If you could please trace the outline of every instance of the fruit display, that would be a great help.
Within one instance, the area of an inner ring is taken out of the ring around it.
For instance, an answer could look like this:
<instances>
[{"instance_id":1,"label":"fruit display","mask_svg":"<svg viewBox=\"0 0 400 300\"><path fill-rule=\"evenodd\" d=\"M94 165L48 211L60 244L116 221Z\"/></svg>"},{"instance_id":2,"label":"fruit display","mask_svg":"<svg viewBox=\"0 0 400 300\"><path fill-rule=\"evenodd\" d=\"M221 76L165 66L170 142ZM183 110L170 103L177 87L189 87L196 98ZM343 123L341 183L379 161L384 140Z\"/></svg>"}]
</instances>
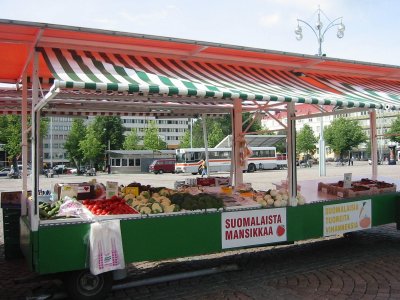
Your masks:
<instances>
[{"instance_id":1,"label":"fruit display","mask_svg":"<svg viewBox=\"0 0 400 300\"><path fill-rule=\"evenodd\" d=\"M273 189L266 191L255 191L251 187L247 186L240 190L236 191L230 188L228 193L218 187L209 187L205 186L191 187L182 187L177 190L161 187L156 188L149 185L142 185L139 183L132 183L126 186L120 186L118 194L108 199L103 198L105 194L104 186L95 182L91 182L94 191L99 190L93 197L78 201L73 198L69 198L69 201L74 201L85 207L87 213L98 216L132 214L150 215L168 213L198 211L198 210L225 209L230 207L260 205L265 208L272 208L285 207L289 205L289 198L287 190L282 188L278 190ZM53 203L40 203L40 215L42 219L50 219L63 218L57 215L64 200L59 200ZM299 193L296 199L296 204L301 205L305 204L305 198Z\"/></svg>"},{"instance_id":2,"label":"fruit display","mask_svg":"<svg viewBox=\"0 0 400 300\"><path fill-rule=\"evenodd\" d=\"M138 187L139 195L135 195L131 193L127 194L126 191L129 190L125 187L121 187L121 195L129 205L138 211L142 214L152 214L169 213L181 211L189 211L214 208L216 209L224 207L223 199L215 195L201 192L201 190L191 191L190 194L186 188L179 191L167 188L159 187L161 188L156 188L148 186L142 186L136 183L135 186Z\"/></svg>"},{"instance_id":3,"label":"fruit display","mask_svg":"<svg viewBox=\"0 0 400 300\"><path fill-rule=\"evenodd\" d=\"M98 216L103 215L108 215L131 214L138 214L138 211L133 208L127 204L125 200L117 196L113 196L112 198L104 200L87 200L81 201L91 213Z\"/></svg>"},{"instance_id":4,"label":"fruit display","mask_svg":"<svg viewBox=\"0 0 400 300\"><path fill-rule=\"evenodd\" d=\"M277 190L273 189L269 190L266 192L258 192L254 193L255 201L263 207L284 207L289 206L289 197L288 192L287 190L282 188L282 189ZM305 198L299 193L298 192L296 199L296 204L299 205L304 205L305 203Z\"/></svg>"},{"instance_id":5,"label":"fruit display","mask_svg":"<svg viewBox=\"0 0 400 300\"><path fill-rule=\"evenodd\" d=\"M318 191L329 194L341 197L348 197L348 198L366 195L373 195L383 193L392 192L396 192L397 188L395 184L382 181L372 180L367 178L363 178L359 181L353 181L350 188L343 188L344 183L343 181L339 181L335 183L327 183L319 182L318 187Z\"/></svg>"}]
</instances>

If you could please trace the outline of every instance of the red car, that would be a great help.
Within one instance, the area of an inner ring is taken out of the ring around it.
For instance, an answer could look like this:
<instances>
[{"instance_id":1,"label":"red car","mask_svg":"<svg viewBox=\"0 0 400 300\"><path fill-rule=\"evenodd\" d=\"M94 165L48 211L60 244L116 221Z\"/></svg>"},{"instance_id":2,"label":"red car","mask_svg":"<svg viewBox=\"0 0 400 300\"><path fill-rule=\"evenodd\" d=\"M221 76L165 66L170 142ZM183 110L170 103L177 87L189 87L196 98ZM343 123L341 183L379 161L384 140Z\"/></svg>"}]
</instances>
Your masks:
<instances>
[{"instance_id":1,"label":"red car","mask_svg":"<svg viewBox=\"0 0 400 300\"><path fill-rule=\"evenodd\" d=\"M156 174L169 173L174 173L175 171L175 159L157 159L152 162L149 167L149 172Z\"/></svg>"}]
</instances>

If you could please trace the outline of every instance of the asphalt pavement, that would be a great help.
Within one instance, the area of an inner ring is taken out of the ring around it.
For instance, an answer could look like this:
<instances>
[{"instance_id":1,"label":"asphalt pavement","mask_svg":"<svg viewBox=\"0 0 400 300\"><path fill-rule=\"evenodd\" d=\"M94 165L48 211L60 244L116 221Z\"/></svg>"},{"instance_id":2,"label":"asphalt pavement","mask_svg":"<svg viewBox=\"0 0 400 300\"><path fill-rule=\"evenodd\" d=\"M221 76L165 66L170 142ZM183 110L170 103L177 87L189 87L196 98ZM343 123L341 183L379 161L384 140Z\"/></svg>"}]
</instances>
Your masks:
<instances>
[{"instance_id":1,"label":"asphalt pavement","mask_svg":"<svg viewBox=\"0 0 400 300\"><path fill-rule=\"evenodd\" d=\"M221 272L214 274L139 286L111 292L107 299L400 299L400 234L394 223L347 235L349 236L303 241L287 246L254 248L209 255L156 262L143 262L129 265L129 275L136 283L140 280L179 273L236 266L237 270ZM28 299L31 295L46 294L62 290L58 283L52 279L38 277L29 271L23 259L5 260L4 251L3 223L0 221L0 299ZM120 179L120 183L135 181L147 184L170 186L175 180L185 178L184 175L170 174L157 175L149 174L111 175L102 174L97 177L99 181ZM286 178L286 171L265 171L245 175L245 181L254 182L253 186L267 187L274 181ZM352 167L329 165L327 171L329 176L340 176L349 170L361 176L368 175L370 171L370 165L356 165ZM399 179L399 166L379 166L378 171L383 175ZM0 179L0 190L15 190L20 184L19 180ZM299 178L310 179L318 177L318 170L316 166L310 169L298 169ZM51 181L43 177L43 184L52 185L54 181L67 182L81 182L83 177L62 176Z\"/></svg>"}]
</instances>

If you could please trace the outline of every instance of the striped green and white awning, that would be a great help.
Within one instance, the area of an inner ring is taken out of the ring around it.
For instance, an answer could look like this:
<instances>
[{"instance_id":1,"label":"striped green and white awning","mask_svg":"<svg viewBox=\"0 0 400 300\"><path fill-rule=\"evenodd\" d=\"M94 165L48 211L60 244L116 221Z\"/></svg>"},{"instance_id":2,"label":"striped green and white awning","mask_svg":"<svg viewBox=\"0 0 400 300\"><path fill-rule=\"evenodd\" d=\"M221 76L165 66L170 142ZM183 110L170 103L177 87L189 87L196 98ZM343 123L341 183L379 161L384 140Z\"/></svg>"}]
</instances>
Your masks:
<instances>
[{"instance_id":1,"label":"striped green and white awning","mask_svg":"<svg viewBox=\"0 0 400 300\"><path fill-rule=\"evenodd\" d=\"M400 82L396 81L382 80L354 77L337 76L327 75L325 77L308 75L314 78L323 84L340 92L347 97L347 95L362 98L364 102L367 102L379 104L383 106L382 108L397 110L399 109L400 101Z\"/></svg>"},{"instance_id":2,"label":"striped green and white awning","mask_svg":"<svg viewBox=\"0 0 400 300\"><path fill-rule=\"evenodd\" d=\"M159 95L222 99L241 99L245 101L271 101L305 103L346 107L385 108L400 109L400 91L398 83L392 85L388 82L353 80L342 78L342 82L333 76L328 78L314 77L323 84L315 85L290 72L274 70L256 67L167 58L75 50L52 48L39 48L47 64L55 79L54 83L55 88L81 90L88 90L129 93L136 93L146 95L155 94Z\"/></svg>"}]
</instances>

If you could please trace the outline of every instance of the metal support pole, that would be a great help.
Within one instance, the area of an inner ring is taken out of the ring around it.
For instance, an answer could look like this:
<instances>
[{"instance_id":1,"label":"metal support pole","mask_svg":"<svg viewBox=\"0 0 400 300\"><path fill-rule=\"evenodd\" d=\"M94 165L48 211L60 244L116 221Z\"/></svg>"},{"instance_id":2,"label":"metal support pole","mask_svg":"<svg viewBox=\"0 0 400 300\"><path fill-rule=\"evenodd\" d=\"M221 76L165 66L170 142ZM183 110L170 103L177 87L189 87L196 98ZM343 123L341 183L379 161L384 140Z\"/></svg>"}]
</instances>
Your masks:
<instances>
[{"instance_id":1,"label":"metal support pole","mask_svg":"<svg viewBox=\"0 0 400 300\"><path fill-rule=\"evenodd\" d=\"M234 162L234 184L235 188L239 186L243 183L243 169L240 163L241 158L240 157L241 150L242 140L244 138L241 133L242 133L242 104L241 99L234 99L233 104L234 102L233 117L233 145L234 149L233 154L234 154L232 158Z\"/></svg>"},{"instance_id":2,"label":"metal support pole","mask_svg":"<svg viewBox=\"0 0 400 300\"><path fill-rule=\"evenodd\" d=\"M50 117L50 166L52 170L53 168L53 117Z\"/></svg>"},{"instance_id":3,"label":"metal support pole","mask_svg":"<svg viewBox=\"0 0 400 300\"><path fill-rule=\"evenodd\" d=\"M111 144L110 139L108 139L108 166L112 165L111 164L110 160L110 156Z\"/></svg>"},{"instance_id":4,"label":"metal support pole","mask_svg":"<svg viewBox=\"0 0 400 300\"><path fill-rule=\"evenodd\" d=\"M371 150L372 170L372 179L375 180L377 179L378 173L377 165L378 163L377 142L376 123L376 111L371 109L370 114L370 138Z\"/></svg>"},{"instance_id":5,"label":"metal support pole","mask_svg":"<svg viewBox=\"0 0 400 300\"><path fill-rule=\"evenodd\" d=\"M296 134L295 107L293 102L287 104L287 114L288 118L287 131L287 149L288 171L288 176L289 198L290 206L296 206L297 204L296 195L297 197L297 176L296 157L295 152L296 154Z\"/></svg>"},{"instance_id":6,"label":"metal support pole","mask_svg":"<svg viewBox=\"0 0 400 300\"><path fill-rule=\"evenodd\" d=\"M190 120L190 148L193 148L193 122L192 118L188 119Z\"/></svg>"},{"instance_id":7,"label":"metal support pole","mask_svg":"<svg viewBox=\"0 0 400 300\"><path fill-rule=\"evenodd\" d=\"M22 124L22 174L23 172L22 181L22 187L21 210L21 215L27 215L27 200L28 196L27 190L28 192L27 185L27 176L28 154L28 148L27 115L28 115L27 108L28 103L27 98L27 75L28 74L24 73L22 79Z\"/></svg>"},{"instance_id":8,"label":"metal support pole","mask_svg":"<svg viewBox=\"0 0 400 300\"><path fill-rule=\"evenodd\" d=\"M206 176L209 177L210 171L209 161L208 144L208 136L206 124L206 116L204 113L202 116L202 117L203 137L205 150L205 159L207 168L207 172Z\"/></svg>"},{"instance_id":9,"label":"metal support pole","mask_svg":"<svg viewBox=\"0 0 400 300\"><path fill-rule=\"evenodd\" d=\"M324 131L324 127L323 116L321 116L320 119L320 131L319 150L319 176L321 177L326 176L325 154L326 149L325 148Z\"/></svg>"}]
</instances>

